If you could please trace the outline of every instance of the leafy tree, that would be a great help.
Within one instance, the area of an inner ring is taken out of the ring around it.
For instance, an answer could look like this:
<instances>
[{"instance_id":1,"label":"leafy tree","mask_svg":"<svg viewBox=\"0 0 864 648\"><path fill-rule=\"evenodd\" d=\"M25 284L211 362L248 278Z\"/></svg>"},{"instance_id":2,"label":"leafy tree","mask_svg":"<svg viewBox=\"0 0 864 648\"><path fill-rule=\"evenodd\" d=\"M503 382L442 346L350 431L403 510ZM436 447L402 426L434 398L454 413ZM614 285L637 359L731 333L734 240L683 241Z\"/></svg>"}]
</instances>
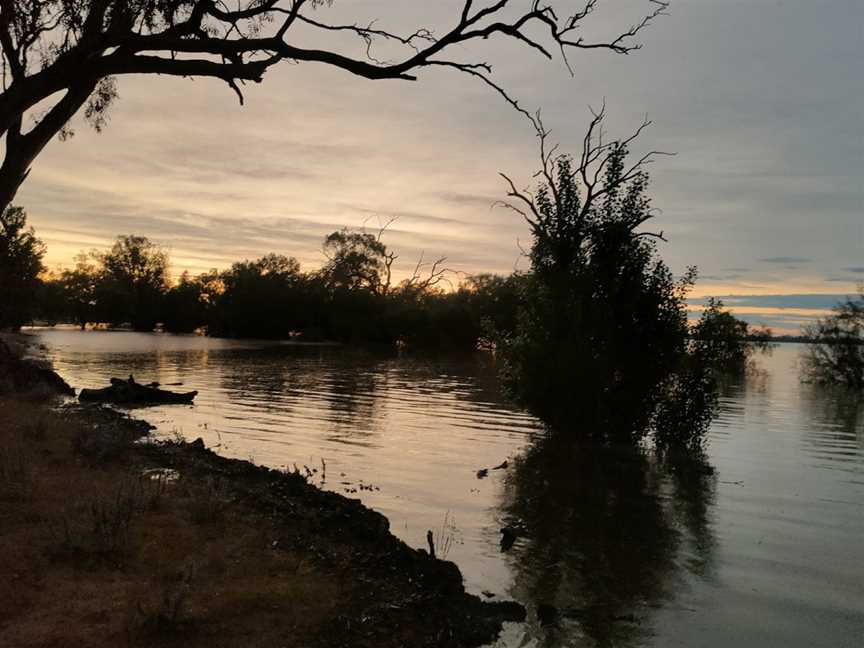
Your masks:
<instances>
[{"instance_id":1,"label":"leafy tree","mask_svg":"<svg viewBox=\"0 0 864 648\"><path fill-rule=\"evenodd\" d=\"M61 321L65 321L69 309L66 304L66 296L64 283L59 273L44 270L39 277L36 293L36 304L34 312L34 318L43 321L52 326Z\"/></svg>"},{"instance_id":2,"label":"leafy tree","mask_svg":"<svg viewBox=\"0 0 864 648\"><path fill-rule=\"evenodd\" d=\"M390 284L390 265L394 257L388 252L385 244L381 241L380 237L367 232L354 232L346 228L332 233L325 238L323 251L328 260L321 273L330 289L335 291L344 290L351 291L366 290L376 295L386 294Z\"/></svg>"},{"instance_id":3,"label":"leafy tree","mask_svg":"<svg viewBox=\"0 0 864 648\"><path fill-rule=\"evenodd\" d=\"M38 277L43 268L42 259L45 253L45 245L36 237L33 229L26 226L26 213L24 208L14 206L4 209L0 215L0 296L0 329L5 328L18 329L23 324L30 320L36 300L39 283Z\"/></svg>"},{"instance_id":4,"label":"leafy tree","mask_svg":"<svg viewBox=\"0 0 864 648\"><path fill-rule=\"evenodd\" d=\"M210 329L213 334L236 337L286 338L303 326L306 313L302 300L304 279L297 259L280 255L270 254L254 261L244 261L233 264L230 269L220 274L221 289L215 299Z\"/></svg>"},{"instance_id":5,"label":"leafy tree","mask_svg":"<svg viewBox=\"0 0 864 648\"><path fill-rule=\"evenodd\" d=\"M814 325L805 327L804 335L812 340L804 354L804 370L807 377L816 383L845 385L857 389L864 389L864 286L859 288L857 297L850 297L836 306L832 315L821 319Z\"/></svg>"},{"instance_id":6,"label":"leafy tree","mask_svg":"<svg viewBox=\"0 0 864 648\"><path fill-rule=\"evenodd\" d=\"M515 329L518 310L527 279L524 274L514 273L508 276L489 274L480 274L467 277L460 286L458 293L465 299L472 314L473 321L478 329L478 337L485 335L494 336L508 335Z\"/></svg>"},{"instance_id":7,"label":"leafy tree","mask_svg":"<svg viewBox=\"0 0 864 648\"><path fill-rule=\"evenodd\" d=\"M76 262L73 269L63 271L61 279L68 315L72 321L84 329L87 323L98 321L97 308L97 290L101 277L100 270L93 261L94 254L82 253L75 257Z\"/></svg>"},{"instance_id":8,"label":"leafy tree","mask_svg":"<svg viewBox=\"0 0 864 648\"><path fill-rule=\"evenodd\" d=\"M685 297L695 278L695 268L678 281L657 254L656 243L664 234L645 231L642 226L654 216L646 193L649 177L642 166L652 158L650 153L634 163L628 163L628 146L643 128L625 141L602 141L603 110L592 119L579 159L546 150L546 132L537 121L541 142L541 183L534 194L519 190L508 178L510 207L525 218L532 230L531 267L515 332L499 341L506 365L504 382L514 397L557 431L612 441L635 441L647 432L659 402L670 394L669 383L686 360L688 327ZM697 438L705 429L697 425L690 433ZM677 395L692 400L698 398L681 390Z\"/></svg>"},{"instance_id":9,"label":"leafy tree","mask_svg":"<svg viewBox=\"0 0 864 648\"><path fill-rule=\"evenodd\" d=\"M409 347L432 348L443 350L475 350L480 344L488 345L490 339L510 333L514 328L523 284L525 279L524 275L516 274L505 276L482 274L465 277L455 291L446 292L427 287L419 290L413 285L409 291L396 290L388 305L399 317L397 338Z\"/></svg>"},{"instance_id":10,"label":"leafy tree","mask_svg":"<svg viewBox=\"0 0 864 648\"><path fill-rule=\"evenodd\" d=\"M364 231L339 230L325 237L323 251L328 260L319 275L329 294L325 329L332 338L345 342L356 342L388 345L403 342L421 346L437 346L445 338L456 339L446 335L437 335L433 327L440 324L451 332L457 329L456 321L464 323L457 311L439 307L449 301L441 299L437 287L442 281L446 281L450 270L442 265L446 258L441 258L426 264L422 255L414 267L412 274L393 288L392 281L392 266L399 257L388 249L382 240L387 224L375 234ZM434 321L446 315L451 317L448 321ZM464 340L466 331L461 329L459 339Z\"/></svg>"},{"instance_id":11,"label":"leafy tree","mask_svg":"<svg viewBox=\"0 0 864 648\"><path fill-rule=\"evenodd\" d=\"M167 289L168 277L168 255L163 249L145 237L132 235L118 237L111 249L99 257L102 267L102 277L97 286L97 301L102 309L108 308L108 320L114 324L129 321L135 330L151 331L159 320L159 310L162 297Z\"/></svg>"},{"instance_id":12,"label":"leafy tree","mask_svg":"<svg viewBox=\"0 0 864 648\"><path fill-rule=\"evenodd\" d=\"M439 34L421 26L403 35L379 27L374 16L359 17L352 25L329 22L323 14L332 0L241 0L231 3L201 0L3 0L0 4L0 46L4 71L0 105L0 135L5 135L5 155L0 172L0 212L8 206L37 156L55 135L68 134L67 123L83 106L85 117L98 131L105 127L108 109L118 95L117 77L140 74L214 78L226 82L242 98L240 83L261 81L267 69L281 63L321 63L369 80L392 79L414 80L422 70L433 68L459 71L489 84L517 107L492 77L490 64L462 59L466 44L500 36L550 57L550 50L604 49L623 54L638 48L632 38L666 8L665 0L651 0L655 9L634 26L607 41L590 42L582 35L585 20L601 0L589 0L569 14L540 2L531 2L527 10L511 10L509 0L477 7L472 0L453 10L451 25ZM25 130L28 114L47 105L34 126ZM375 53L378 44L387 45L387 56ZM360 39L360 56L355 41L338 35Z\"/></svg>"},{"instance_id":13,"label":"leafy tree","mask_svg":"<svg viewBox=\"0 0 864 648\"><path fill-rule=\"evenodd\" d=\"M691 335L695 349L703 360L714 368L724 371L738 371L744 368L747 362L756 351L769 349L771 335L771 330L767 328L752 330L747 322L734 317L729 311L725 310L723 302L712 297L708 301L699 321L693 328Z\"/></svg>"},{"instance_id":14,"label":"leafy tree","mask_svg":"<svg viewBox=\"0 0 864 648\"><path fill-rule=\"evenodd\" d=\"M166 331L178 333L190 333L206 324L207 314L207 301L204 296L204 290L202 284L197 278L193 278L188 271L184 271L181 276L179 282L173 286L165 293L162 305L162 321Z\"/></svg>"}]
</instances>

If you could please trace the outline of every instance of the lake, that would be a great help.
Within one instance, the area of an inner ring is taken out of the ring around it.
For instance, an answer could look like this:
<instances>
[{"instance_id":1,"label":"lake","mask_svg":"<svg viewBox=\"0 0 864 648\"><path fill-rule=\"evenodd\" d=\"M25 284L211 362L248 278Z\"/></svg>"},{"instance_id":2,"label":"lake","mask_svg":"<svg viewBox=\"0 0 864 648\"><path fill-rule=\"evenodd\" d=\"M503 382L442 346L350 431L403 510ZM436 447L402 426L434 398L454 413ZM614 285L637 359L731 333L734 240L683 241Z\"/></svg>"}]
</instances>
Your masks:
<instances>
[{"instance_id":1,"label":"lake","mask_svg":"<svg viewBox=\"0 0 864 648\"><path fill-rule=\"evenodd\" d=\"M437 358L379 354L342 348L138 333L34 329L29 332L65 379L76 388L104 386L112 375L200 392L194 405L135 409L132 414L156 425L158 435L198 438L221 453L267 465L308 471L313 482L361 501L389 517L392 532L414 547L425 547L427 529L434 532L439 551L461 568L469 591L496 598L514 598L529 606L529 622L507 626L497 646L785 646L864 647L864 403L848 394L800 383L797 364L801 346L784 344L757 359L755 370L722 386L721 414L710 430L708 461L713 471L671 465L650 455L557 446L544 438L539 423L507 403L499 389L494 358L486 354ZM500 528L517 530L514 545L502 552Z\"/></svg>"}]
</instances>

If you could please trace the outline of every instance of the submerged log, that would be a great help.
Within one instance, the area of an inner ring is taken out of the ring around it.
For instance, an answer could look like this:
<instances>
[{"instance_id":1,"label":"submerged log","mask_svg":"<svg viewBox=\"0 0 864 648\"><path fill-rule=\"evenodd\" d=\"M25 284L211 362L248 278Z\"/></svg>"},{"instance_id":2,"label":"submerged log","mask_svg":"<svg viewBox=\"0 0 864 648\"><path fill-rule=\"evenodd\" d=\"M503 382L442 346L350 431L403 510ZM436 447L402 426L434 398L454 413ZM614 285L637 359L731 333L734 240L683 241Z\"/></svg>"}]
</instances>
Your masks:
<instances>
[{"instance_id":1,"label":"submerged log","mask_svg":"<svg viewBox=\"0 0 864 648\"><path fill-rule=\"evenodd\" d=\"M128 380L110 378L110 386L100 389L82 389L78 399L83 402L95 402L119 404L135 404L139 405L162 404L191 404L198 392L194 391L185 393L180 393L159 389L156 382L149 385L143 385L136 383L131 374Z\"/></svg>"}]
</instances>

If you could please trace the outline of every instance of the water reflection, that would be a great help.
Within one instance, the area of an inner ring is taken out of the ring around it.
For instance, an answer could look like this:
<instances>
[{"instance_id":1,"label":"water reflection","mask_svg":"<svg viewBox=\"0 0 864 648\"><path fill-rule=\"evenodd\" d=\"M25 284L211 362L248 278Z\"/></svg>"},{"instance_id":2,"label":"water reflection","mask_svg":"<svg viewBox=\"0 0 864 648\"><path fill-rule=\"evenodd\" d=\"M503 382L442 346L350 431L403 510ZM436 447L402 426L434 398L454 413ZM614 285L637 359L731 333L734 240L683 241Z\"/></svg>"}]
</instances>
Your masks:
<instances>
[{"instance_id":1,"label":"water reflection","mask_svg":"<svg viewBox=\"0 0 864 648\"><path fill-rule=\"evenodd\" d=\"M812 429L823 431L829 430L834 432L839 439L850 440L856 438L860 442L864 441L864 403L860 392L844 388L834 388L817 385L805 385L803 389L803 401L806 405L806 409L813 422Z\"/></svg>"},{"instance_id":2,"label":"water reflection","mask_svg":"<svg viewBox=\"0 0 864 648\"><path fill-rule=\"evenodd\" d=\"M520 537L507 555L514 577L513 596L534 606L534 620L526 634L543 646L561 646L579 635L588 639L587 646L637 645L650 630L651 611L669 602L682 569L706 576L712 569L715 544L710 517L716 479L706 463L663 458L640 450L579 445L545 437L514 461L504 485L501 524L518 530Z\"/></svg>"},{"instance_id":3,"label":"water reflection","mask_svg":"<svg viewBox=\"0 0 864 648\"><path fill-rule=\"evenodd\" d=\"M503 400L493 356L417 357L198 337L56 330L34 332L63 376L76 387L102 387L110 377L133 373L143 381L179 382L200 392L193 407L161 406L138 412L166 435L179 431L227 454L274 466L327 466L327 488L355 497L389 517L392 531L414 548L425 546L427 529L439 530L446 515L459 527L449 558L461 568L469 591L517 598L535 609L543 603L561 611L554 626L539 626L533 612L528 628L510 627L499 645L596 646L600 645L697 646L701 648L859 646L864 630L864 409L855 396L800 384L796 363L801 347L783 344L772 356L757 356L758 368L722 384L721 412L711 429L708 451L717 476L644 453L561 447L544 440L525 449L539 434L538 423ZM499 528L521 525L524 529L509 552L501 553ZM509 457L510 467L477 480L478 468L495 466ZM374 483L380 490L360 490L359 483Z\"/></svg>"},{"instance_id":4,"label":"water reflection","mask_svg":"<svg viewBox=\"0 0 864 648\"><path fill-rule=\"evenodd\" d=\"M802 388L802 404L810 423L804 436L805 450L814 457L852 475L853 480L864 480L864 466L861 455L864 448L864 406L860 392L840 387L835 388L818 385L807 385Z\"/></svg>"}]
</instances>

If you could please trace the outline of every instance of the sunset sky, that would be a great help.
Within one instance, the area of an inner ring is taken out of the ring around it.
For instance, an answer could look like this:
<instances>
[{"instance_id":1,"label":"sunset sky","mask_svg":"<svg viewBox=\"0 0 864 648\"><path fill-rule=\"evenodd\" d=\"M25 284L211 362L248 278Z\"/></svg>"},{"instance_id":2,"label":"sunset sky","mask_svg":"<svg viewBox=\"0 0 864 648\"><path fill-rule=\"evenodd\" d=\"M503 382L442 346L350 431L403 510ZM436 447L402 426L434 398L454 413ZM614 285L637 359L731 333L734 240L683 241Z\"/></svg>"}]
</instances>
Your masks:
<instances>
[{"instance_id":1,"label":"sunset sky","mask_svg":"<svg viewBox=\"0 0 864 648\"><path fill-rule=\"evenodd\" d=\"M225 267L235 260L276 252L297 257L306 270L320 266L322 237L339 227L372 227L395 216L385 241L399 253L403 273L420 257L447 256L450 268L470 273L528 269L518 245L529 242L527 227L514 213L491 206L505 195L500 170L528 186L538 160L536 139L526 120L486 87L454 72L423 71L419 82L370 82L318 64L279 66L268 73L263 84L245 88L246 105L241 107L227 85L215 81L141 77L120 79L120 97L101 136L80 123L72 140L50 144L17 197L47 247L50 266L69 265L78 250L107 246L116 234L143 234L170 249L174 273ZM640 35L645 48L626 57L602 51L574 52L572 79L560 59L550 62L513 42L487 42L464 49L464 59L490 61L498 81L528 108L543 108L544 121L564 151L575 151L590 116L587 106L607 103L609 136L628 135L646 115L654 122L634 148L676 152L652 164L652 196L659 213L651 229L662 229L670 240L660 250L675 272L697 264L701 277L693 296L724 295L742 317L792 332L864 281L864 82L861 73L864 15L862 0L675 0L669 14ZM442 31L452 20L462 2L336 1L325 13L342 22L379 20L378 26L409 32L423 25ZM585 24L585 35L599 38L631 25L650 5L644 0L605 0Z\"/></svg>"}]
</instances>

